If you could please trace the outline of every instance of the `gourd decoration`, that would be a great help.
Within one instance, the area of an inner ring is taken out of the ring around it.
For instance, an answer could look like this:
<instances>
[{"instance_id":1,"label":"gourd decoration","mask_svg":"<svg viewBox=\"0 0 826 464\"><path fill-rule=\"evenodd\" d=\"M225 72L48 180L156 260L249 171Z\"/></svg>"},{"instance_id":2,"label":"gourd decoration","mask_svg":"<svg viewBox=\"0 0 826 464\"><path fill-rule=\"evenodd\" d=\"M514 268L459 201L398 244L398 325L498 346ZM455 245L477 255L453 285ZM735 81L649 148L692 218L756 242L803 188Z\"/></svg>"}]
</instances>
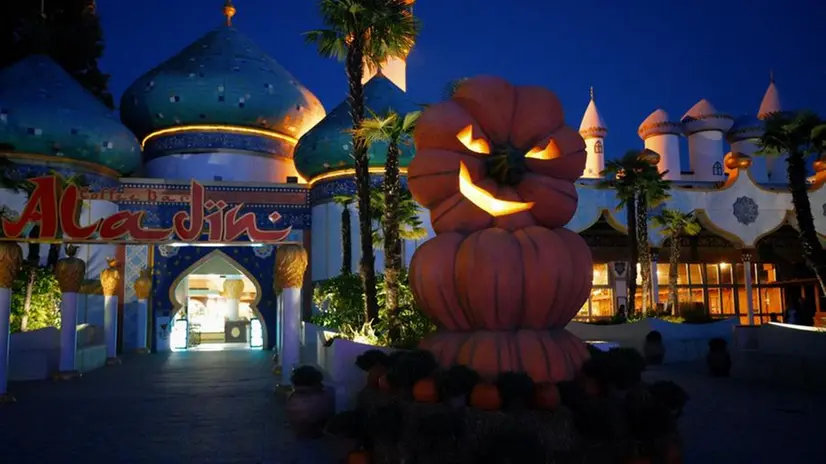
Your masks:
<instances>
[{"instance_id":1,"label":"gourd decoration","mask_svg":"<svg viewBox=\"0 0 826 464\"><path fill-rule=\"evenodd\" d=\"M533 404L537 409L548 410L554 410L561 405L561 395L559 389L556 385L549 383L543 383L536 386L533 397Z\"/></svg>"},{"instance_id":2,"label":"gourd decoration","mask_svg":"<svg viewBox=\"0 0 826 464\"><path fill-rule=\"evenodd\" d=\"M439 391L435 377L427 377L420 380L414 384L412 392L413 397L417 402L426 403L438 403L440 399Z\"/></svg>"},{"instance_id":3,"label":"gourd decoration","mask_svg":"<svg viewBox=\"0 0 826 464\"><path fill-rule=\"evenodd\" d=\"M421 342L421 347L434 353L442 366L463 365L476 370L484 379L491 380L504 371L527 372L536 383L572 380L589 354L580 340L563 330L590 296L593 276L592 258L589 247L579 235L564 228L577 210L577 193L574 182L582 175L586 160L585 142L576 130L566 125L561 105L555 93L541 87L515 86L498 77L483 76L462 81L449 100L429 106L420 116L414 133L415 155L408 169L408 186L414 199L430 211L431 224L437 235L417 249L410 264L410 284L416 303L441 329Z\"/></svg>"},{"instance_id":4,"label":"gourd decoration","mask_svg":"<svg viewBox=\"0 0 826 464\"><path fill-rule=\"evenodd\" d=\"M471 392L469 404L473 407L484 410L492 411L501 409L502 405L502 399L498 388L495 384L483 382L476 385Z\"/></svg>"}]
</instances>

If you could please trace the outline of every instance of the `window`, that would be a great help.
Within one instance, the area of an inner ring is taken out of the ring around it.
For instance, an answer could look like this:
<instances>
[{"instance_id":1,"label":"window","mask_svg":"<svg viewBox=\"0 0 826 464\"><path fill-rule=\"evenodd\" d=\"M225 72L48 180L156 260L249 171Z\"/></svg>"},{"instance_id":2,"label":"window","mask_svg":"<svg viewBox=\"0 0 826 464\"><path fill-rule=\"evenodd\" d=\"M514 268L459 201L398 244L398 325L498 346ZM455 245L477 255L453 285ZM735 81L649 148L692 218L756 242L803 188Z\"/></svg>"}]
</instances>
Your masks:
<instances>
[{"instance_id":1,"label":"window","mask_svg":"<svg viewBox=\"0 0 826 464\"><path fill-rule=\"evenodd\" d=\"M602 154L604 151L603 145L602 141L599 140L595 142L594 149L594 153L597 154Z\"/></svg>"},{"instance_id":2,"label":"window","mask_svg":"<svg viewBox=\"0 0 826 464\"><path fill-rule=\"evenodd\" d=\"M718 161L713 164L712 169L712 175L715 176L722 176L723 174L723 168L722 164Z\"/></svg>"},{"instance_id":3,"label":"window","mask_svg":"<svg viewBox=\"0 0 826 464\"><path fill-rule=\"evenodd\" d=\"M601 319L613 317L615 313L614 308L614 293L611 280L609 274L609 268L607 264L603 263L593 264L594 275L593 276L593 286L591 295L580 310L574 320L588 321L596 319Z\"/></svg>"}]
</instances>

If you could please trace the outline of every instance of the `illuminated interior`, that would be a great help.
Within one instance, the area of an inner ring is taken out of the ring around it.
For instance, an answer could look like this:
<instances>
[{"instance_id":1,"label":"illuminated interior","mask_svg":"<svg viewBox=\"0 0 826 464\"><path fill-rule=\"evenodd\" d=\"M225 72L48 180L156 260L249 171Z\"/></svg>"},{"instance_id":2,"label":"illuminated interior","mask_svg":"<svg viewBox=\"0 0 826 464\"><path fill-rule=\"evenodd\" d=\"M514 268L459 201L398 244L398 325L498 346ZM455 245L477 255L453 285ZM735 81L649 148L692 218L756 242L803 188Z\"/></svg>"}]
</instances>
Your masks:
<instances>
[{"instance_id":1,"label":"illuminated interior","mask_svg":"<svg viewBox=\"0 0 826 464\"><path fill-rule=\"evenodd\" d=\"M593 285L590 297L585 303L576 316L574 320L584 321L597 320L611 317L615 314L614 301L614 292L612 279L609 279L609 269L607 264L601 263L593 265Z\"/></svg>"},{"instance_id":2,"label":"illuminated interior","mask_svg":"<svg viewBox=\"0 0 826 464\"><path fill-rule=\"evenodd\" d=\"M263 344L262 325L253 308L257 294L256 284L229 262L220 255L216 255L192 271L189 275L182 279L175 290L175 296L178 301L186 302L174 320L170 342L172 350L221 351L219 350L262 348Z\"/></svg>"}]
</instances>

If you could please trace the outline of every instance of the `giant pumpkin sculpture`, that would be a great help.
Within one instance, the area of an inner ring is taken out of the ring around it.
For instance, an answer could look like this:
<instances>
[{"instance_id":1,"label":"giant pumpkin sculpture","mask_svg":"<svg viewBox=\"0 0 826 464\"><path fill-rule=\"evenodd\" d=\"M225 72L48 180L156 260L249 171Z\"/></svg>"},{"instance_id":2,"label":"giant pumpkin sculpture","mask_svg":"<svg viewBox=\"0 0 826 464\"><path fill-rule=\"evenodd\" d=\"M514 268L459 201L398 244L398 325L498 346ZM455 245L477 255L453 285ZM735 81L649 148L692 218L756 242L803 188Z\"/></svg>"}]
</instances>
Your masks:
<instances>
[{"instance_id":1,"label":"giant pumpkin sculpture","mask_svg":"<svg viewBox=\"0 0 826 464\"><path fill-rule=\"evenodd\" d=\"M586 301L591 291L593 269L590 250L579 235L563 228L576 212L577 196L574 181L582 175L586 160L585 143L577 131L565 125L563 112L557 96L545 88L514 86L497 77L479 77L463 81L450 100L430 106L422 113L413 136L417 152L408 170L408 186L414 198L430 211L432 226L438 235L417 249L410 266L410 285L419 306L442 330L422 341L421 346L433 352L445 367L457 364L469 366L488 378L507 371L525 371L537 382L556 382L573 378L589 355L582 342L563 329Z\"/></svg>"}]
</instances>

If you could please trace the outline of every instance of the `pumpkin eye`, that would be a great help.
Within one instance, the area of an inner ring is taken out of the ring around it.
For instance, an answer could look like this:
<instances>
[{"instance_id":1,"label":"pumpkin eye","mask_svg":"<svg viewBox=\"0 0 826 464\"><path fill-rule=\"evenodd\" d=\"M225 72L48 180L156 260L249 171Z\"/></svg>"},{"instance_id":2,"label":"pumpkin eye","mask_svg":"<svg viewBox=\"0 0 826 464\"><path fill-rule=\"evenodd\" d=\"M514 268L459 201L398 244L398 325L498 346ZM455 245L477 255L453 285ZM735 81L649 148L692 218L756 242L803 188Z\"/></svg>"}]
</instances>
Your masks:
<instances>
[{"instance_id":1,"label":"pumpkin eye","mask_svg":"<svg viewBox=\"0 0 826 464\"><path fill-rule=\"evenodd\" d=\"M457 133L456 137L467 149L475 153L487 155L490 154L490 144L483 138L473 139L473 126L469 125Z\"/></svg>"},{"instance_id":2,"label":"pumpkin eye","mask_svg":"<svg viewBox=\"0 0 826 464\"><path fill-rule=\"evenodd\" d=\"M552 137L544 147L537 147L533 148L525 154L525 158L528 158L540 160L550 160L555 158L560 155L560 151L555 142Z\"/></svg>"}]
</instances>

